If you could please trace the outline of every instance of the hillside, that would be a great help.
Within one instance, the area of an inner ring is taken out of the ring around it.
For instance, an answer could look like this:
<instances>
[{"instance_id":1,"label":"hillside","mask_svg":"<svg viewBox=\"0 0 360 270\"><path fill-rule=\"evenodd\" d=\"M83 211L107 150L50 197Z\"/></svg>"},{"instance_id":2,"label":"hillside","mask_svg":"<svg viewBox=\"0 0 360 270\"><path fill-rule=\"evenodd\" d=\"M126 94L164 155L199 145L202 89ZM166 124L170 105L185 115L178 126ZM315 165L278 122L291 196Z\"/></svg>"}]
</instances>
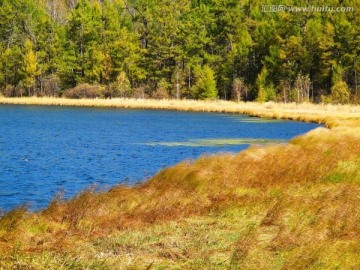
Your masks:
<instances>
[{"instance_id":1,"label":"hillside","mask_svg":"<svg viewBox=\"0 0 360 270\"><path fill-rule=\"evenodd\" d=\"M64 96L70 98L118 97L129 98L177 98L210 99L217 98L229 100L295 102L359 103L360 67L359 51L360 43L360 5L358 0L318 0L314 3L307 1L283 0L274 1L266 0L184 0L180 1L164 0L151 1L145 0L0 0L0 93L9 97L36 96Z\"/></svg>"}]
</instances>

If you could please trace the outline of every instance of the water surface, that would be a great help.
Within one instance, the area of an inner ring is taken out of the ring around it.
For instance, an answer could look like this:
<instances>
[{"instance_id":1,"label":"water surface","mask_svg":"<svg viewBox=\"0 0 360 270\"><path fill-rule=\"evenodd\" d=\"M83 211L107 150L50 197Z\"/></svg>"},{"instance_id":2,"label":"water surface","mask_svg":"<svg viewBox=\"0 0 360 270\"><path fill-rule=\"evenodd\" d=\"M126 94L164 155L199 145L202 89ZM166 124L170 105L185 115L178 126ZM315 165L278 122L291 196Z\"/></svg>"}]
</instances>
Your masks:
<instances>
[{"instance_id":1,"label":"water surface","mask_svg":"<svg viewBox=\"0 0 360 270\"><path fill-rule=\"evenodd\" d=\"M267 120L240 115L213 113L185 112L149 110L108 109L41 106L24 106L2 105L0 109L0 208L6 210L28 202L32 211L44 207L59 191L63 191L67 198L94 184L104 189L120 183L135 184L145 180L163 168L186 159L194 159L205 153L236 152L245 149L252 143L261 144L273 141L278 142L286 141L295 136L316 128L316 124L277 120Z\"/></svg>"}]
</instances>

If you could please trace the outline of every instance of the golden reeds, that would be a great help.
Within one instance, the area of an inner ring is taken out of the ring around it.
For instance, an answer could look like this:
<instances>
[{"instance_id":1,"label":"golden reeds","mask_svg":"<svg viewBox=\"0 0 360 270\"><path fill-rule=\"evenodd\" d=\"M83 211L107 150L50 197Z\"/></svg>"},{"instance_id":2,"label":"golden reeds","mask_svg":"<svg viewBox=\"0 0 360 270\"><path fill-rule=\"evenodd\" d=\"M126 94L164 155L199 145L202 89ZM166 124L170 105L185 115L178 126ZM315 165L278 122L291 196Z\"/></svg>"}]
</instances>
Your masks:
<instances>
[{"instance_id":1,"label":"golden reeds","mask_svg":"<svg viewBox=\"0 0 360 270\"><path fill-rule=\"evenodd\" d=\"M192 111L213 112L236 113L246 114L256 116L274 118L280 118L311 122L323 123L327 120L356 118L360 118L360 105L340 105L303 103L299 104L293 103L277 103L269 102L265 103L239 102L235 102L219 100L207 101L185 100L176 100L130 99L122 99L118 98L110 99L76 99L56 98L44 97L40 98L36 97L10 98L0 97L0 104L44 105L53 106L70 106L93 107L128 108L135 109L158 109L169 110Z\"/></svg>"}]
</instances>

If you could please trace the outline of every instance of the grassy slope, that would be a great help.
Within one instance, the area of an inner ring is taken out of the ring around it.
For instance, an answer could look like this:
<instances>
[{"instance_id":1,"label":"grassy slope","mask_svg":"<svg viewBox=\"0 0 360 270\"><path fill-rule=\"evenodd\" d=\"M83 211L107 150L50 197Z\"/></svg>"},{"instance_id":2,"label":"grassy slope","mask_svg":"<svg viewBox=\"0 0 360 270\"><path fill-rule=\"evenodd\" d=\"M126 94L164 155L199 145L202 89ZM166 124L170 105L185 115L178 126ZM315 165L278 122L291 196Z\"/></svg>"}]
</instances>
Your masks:
<instances>
[{"instance_id":1,"label":"grassy slope","mask_svg":"<svg viewBox=\"0 0 360 270\"><path fill-rule=\"evenodd\" d=\"M146 183L135 188L115 187L110 191L96 194L90 190L83 192L69 202L54 201L48 208L39 213L31 214L22 209L15 209L0 220L0 268L7 269L356 269L360 263L360 195L360 107L336 106L219 103L215 104L195 103L197 108L217 108L223 111L235 110L261 116L294 119L324 123L332 129L320 128L293 140L287 145L256 146L235 155L231 154L203 157L192 163L184 162L161 172Z\"/></svg>"}]
</instances>

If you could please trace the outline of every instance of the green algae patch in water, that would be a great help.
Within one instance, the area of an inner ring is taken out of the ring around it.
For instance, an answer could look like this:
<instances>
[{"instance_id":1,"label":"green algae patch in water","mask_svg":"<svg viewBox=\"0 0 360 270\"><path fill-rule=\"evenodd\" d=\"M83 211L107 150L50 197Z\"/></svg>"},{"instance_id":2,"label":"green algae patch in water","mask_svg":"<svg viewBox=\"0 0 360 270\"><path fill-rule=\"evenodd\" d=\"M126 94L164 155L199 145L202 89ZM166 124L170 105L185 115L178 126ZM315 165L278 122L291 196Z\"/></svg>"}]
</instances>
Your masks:
<instances>
[{"instance_id":1,"label":"green algae patch in water","mask_svg":"<svg viewBox=\"0 0 360 270\"><path fill-rule=\"evenodd\" d=\"M161 146L176 147L180 146L187 147L213 147L231 145L242 145L259 144L261 145L279 143L285 143L286 141L285 140L271 139L263 139L241 138L231 138L227 139L221 138L223 139L196 139L183 142L156 142L144 143L144 145L153 146Z\"/></svg>"}]
</instances>

